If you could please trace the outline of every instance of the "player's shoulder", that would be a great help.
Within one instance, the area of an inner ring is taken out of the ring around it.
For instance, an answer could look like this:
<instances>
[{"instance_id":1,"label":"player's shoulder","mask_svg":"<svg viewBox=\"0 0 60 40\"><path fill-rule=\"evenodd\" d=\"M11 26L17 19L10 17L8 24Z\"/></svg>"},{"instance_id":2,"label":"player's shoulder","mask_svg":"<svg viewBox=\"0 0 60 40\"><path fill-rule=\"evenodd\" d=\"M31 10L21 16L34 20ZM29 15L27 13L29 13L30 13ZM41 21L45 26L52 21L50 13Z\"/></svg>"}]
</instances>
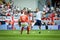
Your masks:
<instances>
[{"instance_id":1,"label":"player's shoulder","mask_svg":"<svg viewBox=\"0 0 60 40\"><path fill-rule=\"evenodd\" d=\"M43 13L43 11L39 11L38 13Z\"/></svg>"},{"instance_id":2,"label":"player's shoulder","mask_svg":"<svg viewBox=\"0 0 60 40\"><path fill-rule=\"evenodd\" d=\"M39 11L41 13L44 11Z\"/></svg>"}]
</instances>

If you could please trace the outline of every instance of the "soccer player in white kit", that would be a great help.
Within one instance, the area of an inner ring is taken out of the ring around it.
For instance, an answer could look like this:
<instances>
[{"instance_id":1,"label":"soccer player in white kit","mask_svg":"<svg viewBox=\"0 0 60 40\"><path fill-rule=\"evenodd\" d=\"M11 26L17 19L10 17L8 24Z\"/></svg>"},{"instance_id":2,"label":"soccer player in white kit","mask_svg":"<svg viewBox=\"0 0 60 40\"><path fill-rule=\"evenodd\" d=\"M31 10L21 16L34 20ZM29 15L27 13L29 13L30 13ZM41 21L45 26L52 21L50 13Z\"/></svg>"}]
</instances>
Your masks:
<instances>
[{"instance_id":1,"label":"soccer player in white kit","mask_svg":"<svg viewBox=\"0 0 60 40\"><path fill-rule=\"evenodd\" d=\"M38 25L39 27L39 33L41 33L41 23L42 11L39 11L38 7L36 10L36 16L35 21L35 25Z\"/></svg>"}]
</instances>

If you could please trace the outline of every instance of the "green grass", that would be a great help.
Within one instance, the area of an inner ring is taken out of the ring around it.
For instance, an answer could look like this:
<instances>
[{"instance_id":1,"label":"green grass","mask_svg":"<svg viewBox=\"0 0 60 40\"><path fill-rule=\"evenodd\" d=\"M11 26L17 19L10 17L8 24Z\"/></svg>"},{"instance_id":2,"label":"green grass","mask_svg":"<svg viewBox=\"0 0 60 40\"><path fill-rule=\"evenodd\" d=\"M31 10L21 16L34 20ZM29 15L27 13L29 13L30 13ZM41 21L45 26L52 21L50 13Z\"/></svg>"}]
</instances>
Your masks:
<instances>
[{"instance_id":1,"label":"green grass","mask_svg":"<svg viewBox=\"0 0 60 40\"><path fill-rule=\"evenodd\" d=\"M14 30L7 30L3 31L5 30L0 30L0 40L60 40L60 30L49 30L51 31L47 30L42 30L40 35L38 32L40 32L38 30L34 30L30 31L30 34L26 34L26 32L25 30L21 36L20 31L16 30L12 31Z\"/></svg>"}]
</instances>

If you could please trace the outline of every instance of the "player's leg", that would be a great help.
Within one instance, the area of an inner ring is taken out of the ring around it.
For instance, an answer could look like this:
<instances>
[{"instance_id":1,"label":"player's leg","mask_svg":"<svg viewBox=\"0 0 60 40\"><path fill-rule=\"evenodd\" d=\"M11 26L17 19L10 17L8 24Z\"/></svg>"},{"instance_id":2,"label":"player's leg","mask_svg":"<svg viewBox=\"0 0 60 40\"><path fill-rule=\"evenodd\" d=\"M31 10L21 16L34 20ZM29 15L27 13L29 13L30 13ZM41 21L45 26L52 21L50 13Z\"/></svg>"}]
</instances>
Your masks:
<instances>
[{"instance_id":1,"label":"player's leg","mask_svg":"<svg viewBox=\"0 0 60 40\"><path fill-rule=\"evenodd\" d=\"M39 33L41 33L41 26L39 24Z\"/></svg>"},{"instance_id":2,"label":"player's leg","mask_svg":"<svg viewBox=\"0 0 60 40\"><path fill-rule=\"evenodd\" d=\"M39 28L39 33L41 33L41 21L40 19L38 24Z\"/></svg>"},{"instance_id":3,"label":"player's leg","mask_svg":"<svg viewBox=\"0 0 60 40\"><path fill-rule=\"evenodd\" d=\"M39 33L41 33L41 20L37 20L37 24L39 27Z\"/></svg>"},{"instance_id":4,"label":"player's leg","mask_svg":"<svg viewBox=\"0 0 60 40\"><path fill-rule=\"evenodd\" d=\"M29 34L29 25L27 28L27 34Z\"/></svg>"},{"instance_id":5,"label":"player's leg","mask_svg":"<svg viewBox=\"0 0 60 40\"><path fill-rule=\"evenodd\" d=\"M22 27L21 30L21 35L24 29L24 27Z\"/></svg>"},{"instance_id":6,"label":"player's leg","mask_svg":"<svg viewBox=\"0 0 60 40\"><path fill-rule=\"evenodd\" d=\"M22 26L21 31L21 35L23 31L25 26L27 25L25 23L21 23L21 28Z\"/></svg>"},{"instance_id":7,"label":"player's leg","mask_svg":"<svg viewBox=\"0 0 60 40\"><path fill-rule=\"evenodd\" d=\"M30 28L30 24L26 23L27 29L27 34L29 34Z\"/></svg>"}]
</instances>

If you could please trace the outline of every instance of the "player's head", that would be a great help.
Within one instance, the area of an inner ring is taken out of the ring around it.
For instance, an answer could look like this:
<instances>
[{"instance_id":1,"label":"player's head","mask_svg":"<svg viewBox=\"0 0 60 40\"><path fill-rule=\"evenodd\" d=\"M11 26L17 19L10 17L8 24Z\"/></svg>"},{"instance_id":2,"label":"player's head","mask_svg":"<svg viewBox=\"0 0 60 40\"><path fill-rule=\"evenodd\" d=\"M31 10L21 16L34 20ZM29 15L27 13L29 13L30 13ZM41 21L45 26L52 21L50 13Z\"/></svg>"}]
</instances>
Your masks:
<instances>
[{"instance_id":1,"label":"player's head","mask_svg":"<svg viewBox=\"0 0 60 40\"><path fill-rule=\"evenodd\" d=\"M32 11L27 11L27 14L30 14L31 12Z\"/></svg>"},{"instance_id":2,"label":"player's head","mask_svg":"<svg viewBox=\"0 0 60 40\"><path fill-rule=\"evenodd\" d=\"M23 14L23 10L21 10L21 14Z\"/></svg>"},{"instance_id":3,"label":"player's head","mask_svg":"<svg viewBox=\"0 0 60 40\"><path fill-rule=\"evenodd\" d=\"M36 12L40 11L39 10L39 8L36 8Z\"/></svg>"},{"instance_id":4,"label":"player's head","mask_svg":"<svg viewBox=\"0 0 60 40\"><path fill-rule=\"evenodd\" d=\"M26 8L24 6L23 11L24 12L26 12Z\"/></svg>"}]
</instances>

